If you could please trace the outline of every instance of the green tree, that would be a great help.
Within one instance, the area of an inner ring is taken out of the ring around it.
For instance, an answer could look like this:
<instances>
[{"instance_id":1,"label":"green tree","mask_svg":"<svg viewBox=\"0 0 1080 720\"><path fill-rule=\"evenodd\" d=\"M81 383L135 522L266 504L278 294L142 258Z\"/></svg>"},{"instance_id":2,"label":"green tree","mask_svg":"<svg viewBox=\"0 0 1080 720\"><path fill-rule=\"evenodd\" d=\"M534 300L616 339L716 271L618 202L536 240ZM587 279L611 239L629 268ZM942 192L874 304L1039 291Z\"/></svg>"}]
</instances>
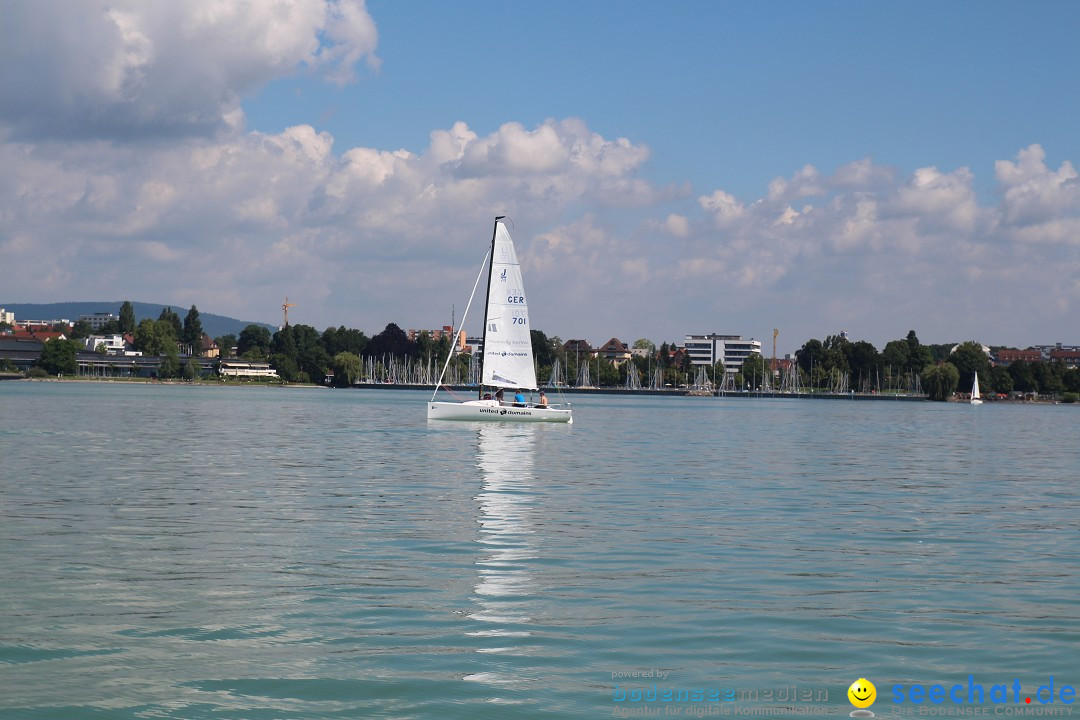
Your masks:
<instances>
[{"instance_id":1,"label":"green tree","mask_svg":"<svg viewBox=\"0 0 1080 720\"><path fill-rule=\"evenodd\" d=\"M632 348L637 349L642 349L647 350L649 354L655 354L656 350L655 344L650 340L643 338L639 338L633 342Z\"/></svg>"},{"instance_id":2,"label":"green tree","mask_svg":"<svg viewBox=\"0 0 1080 720\"><path fill-rule=\"evenodd\" d=\"M180 338L182 342L190 346L190 351L192 356L198 356L202 354L201 349L203 330L197 307L192 305L183 322L182 332Z\"/></svg>"},{"instance_id":3,"label":"green tree","mask_svg":"<svg viewBox=\"0 0 1080 720\"><path fill-rule=\"evenodd\" d=\"M84 339L90 337L93 333L90 323L85 320L77 320L67 334L70 339Z\"/></svg>"},{"instance_id":4,"label":"green tree","mask_svg":"<svg viewBox=\"0 0 1080 720\"><path fill-rule=\"evenodd\" d=\"M322 383L330 367L331 359L322 345L321 336L314 327L302 324L290 325L286 330L291 331L294 345L296 349L295 360L301 372L306 373L311 380L318 383Z\"/></svg>"},{"instance_id":5,"label":"green tree","mask_svg":"<svg viewBox=\"0 0 1080 720\"><path fill-rule=\"evenodd\" d=\"M368 342L367 336L361 331L341 326L337 328L327 328L322 335L322 342L323 348L329 356L334 356L341 352L349 352L359 356L363 353Z\"/></svg>"},{"instance_id":6,"label":"green tree","mask_svg":"<svg viewBox=\"0 0 1080 720\"><path fill-rule=\"evenodd\" d=\"M959 372L958 381L958 386L966 392L972 387L976 371L985 378L989 376L990 366L989 358L979 343L972 341L967 341L957 346L956 350L949 356L949 362L955 366Z\"/></svg>"},{"instance_id":7,"label":"green tree","mask_svg":"<svg viewBox=\"0 0 1080 720\"><path fill-rule=\"evenodd\" d=\"M745 359L740 367L739 373L742 376L744 385L742 387L749 385L750 389L757 390L762 388L769 373L765 359L759 354L755 353L750 355Z\"/></svg>"},{"instance_id":8,"label":"green tree","mask_svg":"<svg viewBox=\"0 0 1080 720\"><path fill-rule=\"evenodd\" d=\"M909 343L903 340L894 340L887 343L882 351L881 356L882 362L886 367L890 367L899 372L903 372L908 370L908 364L910 356Z\"/></svg>"},{"instance_id":9,"label":"green tree","mask_svg":"<svg viewBox=\"0 0 1080 720\"><path fill-rule=\"evenodd\" d=\"M679 370L688 374L693 372L693 364L690 355L686 350L679 351L677 365Z\"/></svg>"},{"instance_id":10,"label":"green tree","mask_svg":"<svg viewBox=\"0 0 1080 720\"><path fill-rule=\"evenodd\" d=\"M956 343L946 343L944 344L933 344L925 346L930 353L932 363L940 363L948 360Z\"/></svg>"},{"instance_id":11,"label":"green tree","mask_svg":"<svg viewBox=\"0 0 1080 720\"><path fill-rule=\"evenodd\" d=\"M554 347L544 332L536 329L530 329L530 338L535 362L540 367L542 372L546 367L548 374L556 356Z\"/></svg>"},{"instance_id":12,"label":"green tree","mask_svg":"<svg viewBox=\"0 0 1080 720\"><path fill-rule=\"evenodd\" d=\"M1021 392L1034 392L1038 390L1038 384L1033 370L1031 364L1023 360L1019 360L1008 365L1008 372L1012 379L1014 390Z\"/></svg>"},{"instance_id":13,"label":"green tree","mask_svg":"<svg viewBox=\"0 0 1080 720\"><path fill-rule=\"evenodd\" d=\"M997 366L990 369L988 380L988 385L989 389L996 393L1009 394L1013 389L1013 380L1006 367Z\"/></svg>"},{"instance_id":14,"label":"green tree","mask_svg":"<svg viewBox=\"0 0 1080 720\"><path fill-rule=\"evenodd\" d=\"M77 373L77 356L80 344L73 340L52 339L45 342L42 348L41 354L36 364L42 368L51 375L68 375Z\"/></svg>"},{"instance_id":15,"label":"green tree","mask_svg":"<svg viewBox=\"0 0 1080 720\"><path fill-rule=\"evenodd\" d=\"M389 323L382 332L371 338L366 349L366 355L380 359L384 356L394 357L415 356L415 343L409 341L405 332L395 323Z\"/></svg>"},{"instance_id":16,"label":"green tree","mask_svg":"<svg viewBox=\"0 0 1080 720\"><path fill-rule=\"evenodd\" d=\"M193 380L198 379L201 375L201 367L196 358L193 356L187 359L182 368L182 378L189 380Z\"/></svg>"},{"instance_id":17,"label":"green tree","mask_svg":"<svg viewBox=\"0 0 1080 720\"><path fill-rule=\"evenodd\" d=\"M270 363L281 379L285 382L295 382L299 369L293 357L280 353L270 356Z\"/></svg>"},{"instance_id":18,"label":"green tree","mask_svg":"<svg viewBox=\"0 0 1080 720\"><path fill-rule=\"evenodd\" d=\"M170 342L161 354L161 360L159 365L158 378L174 378L179 376L181 369L178 352L175 342Z\"/></svg>"},{"instance_id":19,"label":"green tree","mask_svg":"<svg viewBox=\"0 0 1080 720\"><path fill-rule=\"evenodd\" d=\"M619 370L612 361L603 358L593 359L594 369L598 373L593 379L594 384L603 387L610 387L617 386L620 382L621 375Z\"/></svg>"},{"instance_id":20,"label":"green tree","mask_svg":"<svg viewBox=\"0 0 1080 720\"><path fill-rule=\"evenodd\" d=\"M119 317L120 333L125 334L133 334L136 327L135 315L132 302L125 300L120 309Z\"/></svg>"},{"instance_id":21,"label":"green tree","mask_svg":"<svg viewBox=\"0 0 1080 720\"><path fill-rule=\"evenodd\" d=\"M270 344L270 352L275 355L284 355L296 362L299 354L295 337L293 326L285 326L275 332Z\"/></svg>"},{"instance_id":22,"label":"green tree","mask_svg":"<svg viewBox=\"0 0 1080 720\"><path fill-rule=\"evenodd\" d=\"M826 350L822 342L816 339L810 339L796 352L797 364L806 374L812 386L816 387L819 381L825 374L825 368Z\"/></svg>"},{"instance_id":23,"label":"green tree","mask_svg":"<svg viewBox=\"0 0 1080 720\"><path fill-rule=\"evenodd\" d=\"M435 352L435 342L427 330L421 332L415 341L416 344L418 357L425 362L429 361Z\"/></svg>"},{"instance_id":24,"label":"green tree","mask_svg":"<svg viewBox=\"0 0 1080 720\"><path fill-rule=\"evenodd\" d=\"M168 348L175 350L176 341L171 324L165 321L156 321L148 318L141 321L136 329L134 336L134 344L136 349L147 355L158 356L163 355Z\"/></svg>"},{"instance_id":25,"label":"green tree","mask_svg":"<svg viewBox=\"0 0 1080 720\"><path fill-rule=\"evenodd\" d=\"M102 325L98 330L96 334L103 335L113 335L121 333L120 324L119 320L110 320Z\"/></svg>"},{"instance_id":26,"label":"green tree","mask_svg":"<svg viewBox=\"0 0 1080 720\"><path fill-rule=\"evenodd\" d=\"M853 384L860 383L862 387L876 387L876 383L880 379L882 367L882 359L875 346L867 341L858 341L848 344L845 352Z\"/></svg>"},{"instance_id":27,"label":"green tree","mask_svg":"<svg viewBox=\"0 0 1080 720\"><path fill-rule=\"evenodd\" d=\"M220 357L224 358L228 358L232 356L232 348L236 346L237 342L237 337L233 334L226 334L213 339L219 349Z\"/></svg>"},{"instance_id":28,"label":"green tree","mask_svg":"<svg viewBox=\"0 0 1080 720\"><path fill-rule=\"evenodd\" d=\"M922 387L932 401L946 401L955 393L959 377L959 372L955 366L950 363L946 362L936 365L930 365L923 369L921 376Z\"/></svg>"},{"instance_id":29,"label":"green tree","mask_svg":"<svg viewBox=\"0 0 1080 720\"><path fill-rule=\"evenodd\" d=\"M930 347L921 344L914 330L910 330L906 337L906 341L909 347L909 357L907 371L911 373L919 373L925 367L935 361Z\"/></svg>"},{"instance_id":30,"label":"green tree","mask_svg":"<svg viewBox=\"0 0 1080 720\"><path fill-rule=\"evenodd\" d=\"M358 356L347 352L340 352L332 358L331 364L334 374L334 384L339 387L349 387L359 380L361 373L361 363Z\"/></svg>"},{"instance_id":31,"label":"green tree","mask_svg":"<svg viewBox=\"0 0 1080 720\"><path fill-rule=\"evenodd\" d=\"M183 327L180 319L177 313L172 310L171 307L164 307L160 314L158 320L167 322L173 328L173 337L179 340L182 336Z\"/></svg>"},{"instance_id":32,"label":"green tree","mask_svg":"<svg viewBox=\"0 0 1080 720\"><path fill-rule=\"evenodd\" d=\"M1074 368L1076 367L1066 370L1063 377L1063 382L1066 390L1073 393L1077 393L1080 392L1080 368Z\"/></svg>"},{"instance_id":33,"label":"green tree","mask_svg":"<svg viewBox=\"0 0 1080 720\"><path fill-rule=\"evenodd\" d=\"M451 336L444 334L435 342L436 362L437 366L441 369L450 353L451 347Z\"/></svg>"},{"instance_id":34,"label":"green tree","mask_svg":"<svg viewBox=\"0 0 1080 720\"><path fill-rule=\"evenodd\" d=\"M1042 394L1054 395L1059 394L1065 390L1063 379L1065 368L1063 364L1059 362L1046 362L1033 364L1033 370L1038 387L1038 391Z\"/></svg>"},{"instance_id":35,"label":"green tree","mask_svg":"<svg viewBox=\"0 0 1080 720\"><path fill-rule=\"evenodd\" d=\"M887 382L887 388L894 389L903 386L909 372L911 372L910 365L910 350L909 343L905 340L894 340L887 343L881 354L881 362ZM919 366L920 368L925 366L928 362Z\"/></svg>"},{"instance_id":36,"label":"green tree","mask_svg":"<svg viewBox=\"0 0 1080 720\"><path fill-rule=\"evenodd\" d=\"M267 357L271 343L271 336L269 330L262 325L249 324L241 332L237 342L237 354L241 357L249 357L256 360L263 360Z\"/></svg>"}]
</instances>

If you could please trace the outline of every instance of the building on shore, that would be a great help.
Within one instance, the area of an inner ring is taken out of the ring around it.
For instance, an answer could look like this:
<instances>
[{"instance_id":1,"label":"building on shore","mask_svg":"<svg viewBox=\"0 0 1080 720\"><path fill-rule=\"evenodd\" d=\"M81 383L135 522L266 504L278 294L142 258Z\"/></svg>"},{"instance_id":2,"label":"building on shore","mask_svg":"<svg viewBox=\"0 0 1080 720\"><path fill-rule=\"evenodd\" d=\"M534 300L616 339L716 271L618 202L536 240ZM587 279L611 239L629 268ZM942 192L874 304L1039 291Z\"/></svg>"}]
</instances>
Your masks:
<instances>
[{"instance_id":1,"label":"building on shore","mask_svg":"<svg viewBox=\"0 0 1080 720\"><path fill-rule=\"evenodd\" d=\"M225 377L240 378L264 378L277 379L278 375L269 363L261 362L251 362L240 360L224 360L220 362L220 375Z\"/></svg>"},{"instance_id":2,"label":"building on shore","mask_svg":"<svg viewBox=\"0 0 1080 720\"><path fill-rule=\"evenodd\" d=\"M84 349L91 352L97 352L100 347L104 347L104 354L115 355L125 355L129 349L125 340L124 336L117 334L112 335L92 335L83 340Z\"/></svg>"},{"instance_id":3,"label":"building on shore","mask_svg":"<svg viewBox=\"0 0 1080 720\"><path fill-rule=\"evenodd\" d=\"M1080 349L1056 349L1050 351L1050 362L1062 362L1069 368L1080 367Z\"/></svg>"},{"instance_id":4,"label":"building on shore","mask_svg":"<svg viewBox=\"0 0 1080 720\"><path fill-rule=\"evenodd\" d=\"M220 355L220 349L214 340L204 333L202 336L200 345L201 349L200 356L207 358L218 358Z\"/></svg>"},{"instance_id":5,"label":"building on shore","mask_svg":"<svg viewBox=\"0 0 1080 720\"><path fill-rule=\"evenodd\" d=\"M432 340L438 341L445 337L449 338L456 346L456 353L464 352L468 341L464 330L458 331L455 343L453 327L449 326L442 326L441 329L433 330L425 330L409 329L407 335L408 339L412 342L417 340L422 333L427 333Z\"/></svg>"},{"instance_id":6,"label":"building on shore","mask_svg":"<svg viewBox=\"0 0 1080 720\"><path fill-rule=\"evenodd\" d=\"M690 357L692 364L696 366L711 366L718 362L723 362L725 375L733 377L740 369L744 361L753 354L761 355L761 342L753 339L745 339L737 335L725 335L713 333L700 335L685 335L685 348Z\"/></svg>"},{"instance_id":7,"label":"building on shore","mask_svg":"<svg viewBox=\"0 0 1080 720\"><path fill-rule=\"evenodd\" d=\"M119 316L111 312L96 312L94 313L81 315L78 320L88 322L92 331L96 332L109 322L115 321L119 322Z\"/></svg>"},{"instance_id":8,"label":"building on shore","mask_svg":"<svg viewBox=\"0 0 1080 720\"><path fill-rule=\"evenodd\" d=\"M596 351L601 357L611 362L617 367L631 359L632 355L627 344L613 337L606 343L598 348Z\"/></svg>"},{"instance_id":9,"label":"building on shore","mask_svg":"<svg viewBox=\"0 0 1080 720\"><path fill-rule=\"evenodd\" d=\"M1041 362L1043 358L1041 351L1033 349L1027 350L999 349L994 358L996 364L1006 366L1019 361L1031 363Z\"/></svg>"},{"instance_id":10,"label":"building on shore","mask_svg":"<svg viewBox=\"0 0 1080 720\"><path fill-rule=\"evenodd\" d=\"M568 356L572 354L579 358L582 356L589 358L593 356L595 352L588 342L583 339L573 339L566 341L563 345L563 349Z\"/></svg>"}]
</instances>

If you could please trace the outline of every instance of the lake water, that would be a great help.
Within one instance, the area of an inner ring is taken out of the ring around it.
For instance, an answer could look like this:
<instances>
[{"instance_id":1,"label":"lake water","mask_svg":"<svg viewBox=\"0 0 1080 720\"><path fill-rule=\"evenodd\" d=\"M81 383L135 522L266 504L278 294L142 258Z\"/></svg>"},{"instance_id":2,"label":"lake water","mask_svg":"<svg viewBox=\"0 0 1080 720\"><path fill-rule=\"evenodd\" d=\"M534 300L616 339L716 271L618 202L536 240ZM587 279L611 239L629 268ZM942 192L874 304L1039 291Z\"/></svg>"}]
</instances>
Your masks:
<instances>
[{"instance_id":1,"label":"lake water","mask_svg":"<svg viewBox=\"0 0 1080 720\"><path fill-rule=\"evenodd\" d=\"M848 716L847 685L864 676L878 685L877 716L913 711L890 700L894 685L963 683L1020 685L1025 698L1047 684L1080 686L1080 411L1078 407L704 398L574 396L574 426L428 423L423 392L388 391L0 382L0 719L40 719L591 718L623 715L816 714Z\"/></svg>"}]
</instances>

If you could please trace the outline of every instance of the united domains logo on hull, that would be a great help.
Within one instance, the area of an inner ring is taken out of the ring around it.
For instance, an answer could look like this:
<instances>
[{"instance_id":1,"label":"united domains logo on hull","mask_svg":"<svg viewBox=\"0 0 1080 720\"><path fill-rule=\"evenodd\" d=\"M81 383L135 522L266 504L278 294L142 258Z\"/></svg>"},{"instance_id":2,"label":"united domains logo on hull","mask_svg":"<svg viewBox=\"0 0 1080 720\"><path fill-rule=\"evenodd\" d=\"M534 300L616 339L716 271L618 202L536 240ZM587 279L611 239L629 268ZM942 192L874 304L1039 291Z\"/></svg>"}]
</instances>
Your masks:
<instances>
[{"instance_id":1,"label":"united domains logo on hull","mask_svg":"<svg viewBox=\"0 0 1080 720\"><path fill-rule=\"evenodd\" d=\"M531 416L533 413L527 410L516 410L505 408L481 408L479 412L500 415L518 415Z\"/></svg>"}]
</instances>

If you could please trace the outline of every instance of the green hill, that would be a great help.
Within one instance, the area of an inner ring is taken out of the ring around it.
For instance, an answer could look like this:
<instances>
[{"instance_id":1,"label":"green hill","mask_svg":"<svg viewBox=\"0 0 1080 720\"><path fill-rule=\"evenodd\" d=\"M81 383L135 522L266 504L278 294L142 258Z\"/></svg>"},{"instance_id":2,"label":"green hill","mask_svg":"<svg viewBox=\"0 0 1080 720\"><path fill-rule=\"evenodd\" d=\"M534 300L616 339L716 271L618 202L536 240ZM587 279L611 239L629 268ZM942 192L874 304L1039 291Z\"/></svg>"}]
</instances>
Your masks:
<instances>
[{"instance_id":1,"label":"green hill","mask_svg":"<svg viewBox=\"0 0 1080 720\"><path fill-rule=\"evenodd\" d=\"M111 312L118 315L123 301L104 301L100 302L67 302L42 304L24 303L0 303L0 307L15 314L16 321L66 319L74 322L82 315L87 315L97 312ZM204 332L212 337L216 337L226 334L238 334L248 325L252 324L266 327L273 333L278 327L266 323L240 320L233 318L205 312L200 308L199 316ZM168 306L161 304L136 302L132 301L136 323L146 318L157 319L164 307L170 307L183 319L191 307Z\"/></svg>"}]
</instances>

